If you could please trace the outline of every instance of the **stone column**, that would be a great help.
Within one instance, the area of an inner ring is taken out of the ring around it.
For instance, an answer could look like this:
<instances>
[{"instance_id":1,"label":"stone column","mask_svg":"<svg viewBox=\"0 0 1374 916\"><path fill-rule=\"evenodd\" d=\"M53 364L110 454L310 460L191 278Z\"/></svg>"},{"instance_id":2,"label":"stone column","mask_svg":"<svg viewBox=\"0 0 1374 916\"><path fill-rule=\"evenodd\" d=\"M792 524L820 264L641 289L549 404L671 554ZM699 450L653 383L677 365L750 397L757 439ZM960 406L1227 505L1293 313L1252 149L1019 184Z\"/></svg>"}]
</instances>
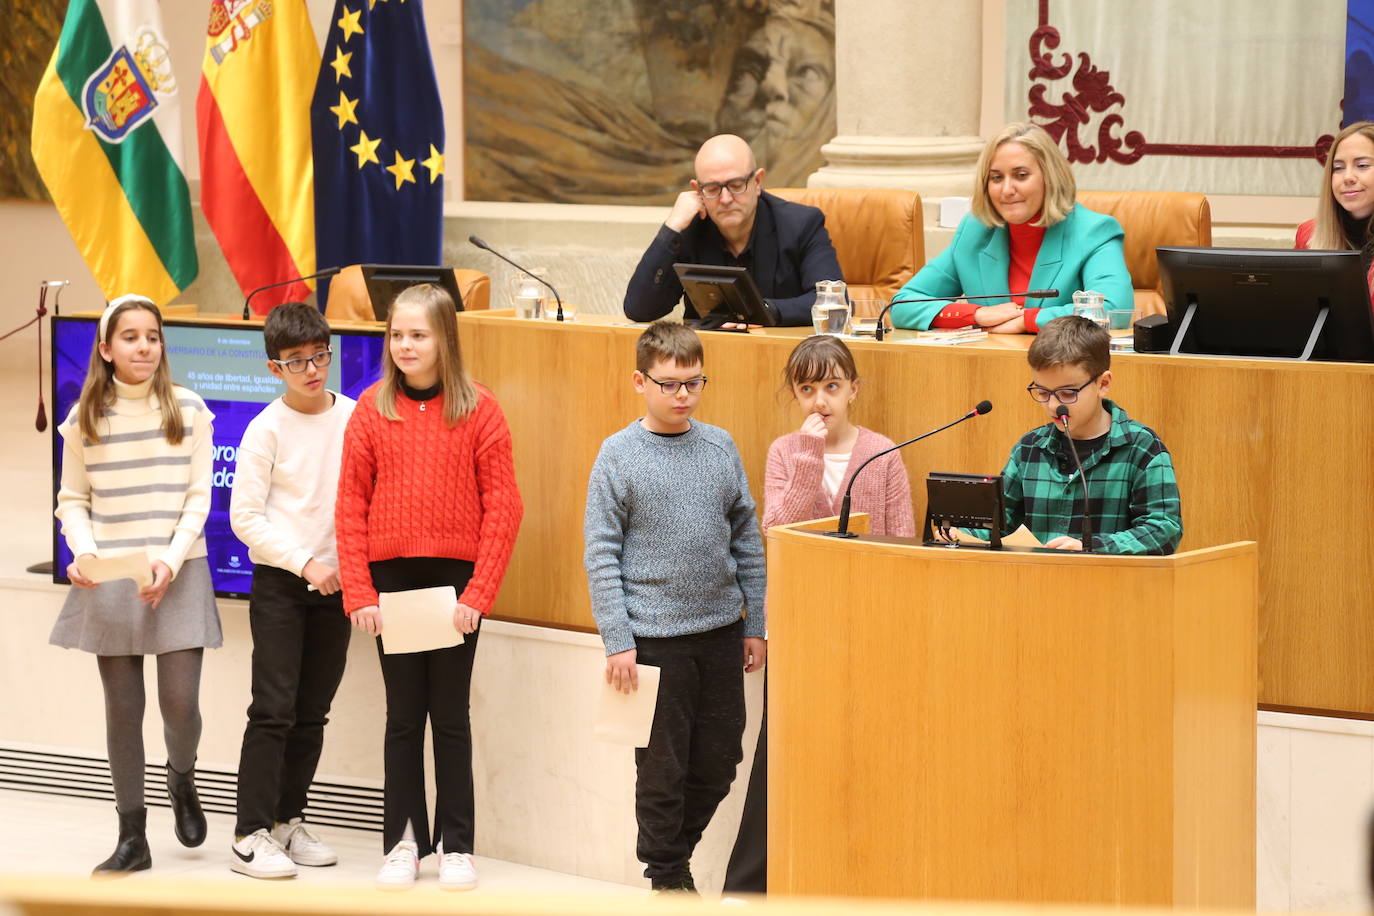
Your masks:
<instances>
[{"instance_id":1,"label":"stone column","mask_svg":"<svg viewBox=\"0 0 1374 916\"><path fill-rule=\"evenodd\" d=\"M914 189L928 202L947 196L968 196L973 167L984 143L978 135L981 102L982 0L836 0L836 86L838 135L820 150L828 163L808 178L809 187L885 187Z\"/></svg>"}]
</instances>

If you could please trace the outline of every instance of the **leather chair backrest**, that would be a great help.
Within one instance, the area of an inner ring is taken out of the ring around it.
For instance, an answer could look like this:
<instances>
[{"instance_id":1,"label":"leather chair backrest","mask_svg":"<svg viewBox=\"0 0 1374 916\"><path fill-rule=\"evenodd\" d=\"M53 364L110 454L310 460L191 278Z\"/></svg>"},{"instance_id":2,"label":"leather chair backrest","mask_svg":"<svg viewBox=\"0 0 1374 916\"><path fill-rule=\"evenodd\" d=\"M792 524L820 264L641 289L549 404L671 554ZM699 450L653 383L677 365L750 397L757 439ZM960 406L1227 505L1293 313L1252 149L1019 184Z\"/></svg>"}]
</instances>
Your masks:
<instances>
[{"instance_id":1,"label":"leather chair backrest","mask_svg":"<svg viewBox=\"0 0 1374 916\"><path fill-rule=\"evenodd\" d=\"M325 315L328 319L362 321L376 321L375 314L364 282L360 265L352 265L345 268L331 280ZM484 310L490 308L490 278L485 272L467 269L453 269L454 275L463 304L464 310Z\"/></svg>"},{"instance_id":2,"label":"leather chair backrest","mask_svg":"<svg viewBox=\"0 0 1374 916\"><path fill-rule=\"evenodd\" d=\"M852 298L864 298L865 291L875 298L889 299L925 264L923 215L920 194L906 190L849 188L769 188L768 192L784 199L816 207L824 213L826 225Z\"/></svg>"},{"instance_id":3,"label":"leather chair backrest","mask_svg":"<svg viewBox=\"0 0 1374 916\"><path fill-rule=\"evenodd\" d=\"M1211 247L1212 241L1210 208L1206 195L1184 192L1078 191L1077 201L1088 209L1114 217L1123 227L1125 259L1136 291L1137 317L1164 311L1156 248L1164 246Z\"/></svg>"}]
</instances>

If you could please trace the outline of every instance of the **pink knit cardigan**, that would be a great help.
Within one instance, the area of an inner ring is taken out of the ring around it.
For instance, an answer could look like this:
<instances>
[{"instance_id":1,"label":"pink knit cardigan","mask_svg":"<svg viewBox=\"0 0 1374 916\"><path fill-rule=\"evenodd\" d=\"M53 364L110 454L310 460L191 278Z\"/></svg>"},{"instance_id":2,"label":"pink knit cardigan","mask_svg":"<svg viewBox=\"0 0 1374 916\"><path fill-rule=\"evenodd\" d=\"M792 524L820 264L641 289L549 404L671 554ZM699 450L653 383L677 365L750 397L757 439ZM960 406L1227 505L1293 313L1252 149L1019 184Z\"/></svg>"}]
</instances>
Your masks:
<instances>
[{"instance_id":1,"label":"pink knit cardigan","mask_svg":"<svg viewBox=\"0 0 1374 916\"><path fill-rule=\"evenodd\" d=\"M780 437L771 444L766 463L763 526L765 530L773 526L838 515L845 488L854 472L869 457L894 445L887 437L859 426L857 439L841 485L832 501L823 487L824 457L824 439L796 432ZM916 535L908 475L898 452L875 460L856 481L852 494L851 511L869 513L871 534L907 537Z\"/></svg>"}]
</instances>

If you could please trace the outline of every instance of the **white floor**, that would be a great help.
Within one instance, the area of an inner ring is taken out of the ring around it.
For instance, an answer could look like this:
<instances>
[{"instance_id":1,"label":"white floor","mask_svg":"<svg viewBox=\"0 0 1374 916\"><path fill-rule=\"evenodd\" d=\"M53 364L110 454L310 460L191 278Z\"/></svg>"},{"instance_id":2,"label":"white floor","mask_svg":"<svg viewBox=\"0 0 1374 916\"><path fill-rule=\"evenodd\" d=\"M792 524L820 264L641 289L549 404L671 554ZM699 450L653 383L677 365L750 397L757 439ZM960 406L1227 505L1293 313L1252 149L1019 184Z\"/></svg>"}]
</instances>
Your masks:
<instances>
[{"instance_id":1,"label":"white floor","mask_svg":"<svg viewBox=\"0 0 1374 916\"><path fill-rule=\"evenodd\" d=\"M118 832L114 809L108 802L0 790L0 862L6 863L3 870L29 877L44 875L60 878L86 878L93 867L112 853ZM153 862L152 869L129 876L130 881L164 878L254 882L229 870L232 817L209 813L209 837L203 846L191 850L180 845L173 835L171 813L168 808L150 807L148 830ZM646 890L480 857L475 858L480 882L476 893L519 893L647 896ZM371 886L381 861L380 833L323 827L316 832L339 852L339 865L323 868L302 868L297 879L275 883L284 886ZM432 855L421 862L420 879L412 893L441 893L437 881L437 860Z\"/></svg>"}]
</instances>

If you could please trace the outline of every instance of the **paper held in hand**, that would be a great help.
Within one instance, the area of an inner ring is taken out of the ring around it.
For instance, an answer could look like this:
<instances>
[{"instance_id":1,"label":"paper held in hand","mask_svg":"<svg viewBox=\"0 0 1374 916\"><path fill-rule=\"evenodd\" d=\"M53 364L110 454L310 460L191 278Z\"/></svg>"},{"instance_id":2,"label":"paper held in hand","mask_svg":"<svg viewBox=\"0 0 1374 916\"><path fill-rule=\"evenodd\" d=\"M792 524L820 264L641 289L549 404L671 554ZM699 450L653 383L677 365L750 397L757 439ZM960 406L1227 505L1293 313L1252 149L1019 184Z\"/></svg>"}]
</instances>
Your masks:
<instances>
[{"instance_id":1,"label":"paper held in hand","mask_svg":"<svg viewBox=\"0 0 1374 916\"><path fill-rule=\"evenodd\" d=\"M457 594L454 586L438 586L427 588L379 593L379 605L382 621L382 643L385 654L403 654L457 646L464 642L463 636L454 628L454 615L457 603Z\"/></svg>"},{"instance_id":2,"label":"paper held in hand","mask_svg":"<svg viewBox=\"0 0 1374 916\"><path fill-rule=\"evenodd\" d=\"M132 579L140 590L152 584L153 579L149 558L143 550L119 554L102 556L86 556L77 561L78 569L83 576L97 583L103 583L125 578Z\"/></svg>"},{"instance_id":3,"label":"paper held in hand","mask_svg":"<svg viewBox=\"0 0 1374 916\"><path fill-rule=\"evenodd\" d=\"M598 696L593 734L595 739L608 743L639 748L648 746L655 711L661 671L658 667L639 664L637 668L638 678L638 689L628 694L618 691L605 681L604 668L601 673L601 690Z\"/></svg>"}]
</instances>

